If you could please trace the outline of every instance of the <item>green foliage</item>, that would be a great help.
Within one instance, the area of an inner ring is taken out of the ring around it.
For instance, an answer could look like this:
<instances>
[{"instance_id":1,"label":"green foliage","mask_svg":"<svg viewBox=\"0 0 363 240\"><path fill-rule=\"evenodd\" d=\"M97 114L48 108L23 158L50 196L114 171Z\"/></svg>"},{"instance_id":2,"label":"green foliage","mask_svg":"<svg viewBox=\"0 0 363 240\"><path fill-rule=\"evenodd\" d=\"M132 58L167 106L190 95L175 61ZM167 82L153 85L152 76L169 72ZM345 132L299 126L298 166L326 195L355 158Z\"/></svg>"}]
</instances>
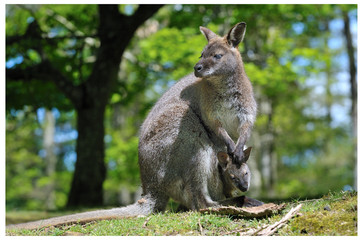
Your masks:
<instances>
[{"instance_id":1,"label":"green foliage","mask_svg":"<svg viewBox=\"0 0 363 240\"><path fill-rule=\"evenodd\" d=\"M7 209L19 208L26 209L45 209L44 200L44 190L50 182L55 181L55 190L56 200L55 205L59 208L63 207L66 202L72 176L72 172L65 171L61 163L58 169L54 176L46 176L45 172L46 164L43 158L38 154L42 149L42 142L41 127L36 116L31 108L25 108L24 110L15 112L7 115L6 124L6 205Z\"/></svg>"},{"instance_id":2,"label":"green foliage","mask_svg":"<svg viewBox=\"0 0 363 240\"><path fill-rule=\"evenodd\" d=\"M282 175L276 189L279 194L279 197L284 198L291 196L316 196L327 190L338 191L347 187L353 182L353 174L346 174L354 171L354 161L352 144L348 138L334 139L334 138L326 143L326 148L316 154L312 152L300 157L302 159L297 159L295 164L291 162L286 164L281 172Z\"/></svg>"},{"instance_id":3,"label":"green foliage","mask_svg":"<svg viewBox=\"0 0 363 240\"><path fill-rule=\"evenodd\" d=\"M43 39L37 40L25 38L13 44L7 45L6 52L6 59L11 62L17 57L22 59L22 67L32 66L40 62L40 57L36 50L28 47L40 44L42 44L44 52L56 68L63 74L71 79L75 85L79 84L91 73L91 69L96 48L99 44L98 40L94 38L98 21L96 5L7 5L6 32L6 36L19 36L25 33L31 24L35 23L39 24L41 31L48 34ZM41 81L35 79L31 82L13 81L8 81L6 85L7 87L7 109L13 108L20 109L25 105L32 105L37 107L58 108L62 110L69 111L73 107L70 102L57 88L54 83Z\"/></svg>"},{"instance_id":4,"label":"green foliage","mask_svg":"<svg viewBox=\"0 0 363 240\"><path fill-rule=\"evenodd\" d=\"M34 80L31 84L26 83L22 82L12 82L6 84L6 107L7 113L12 110L18 110L23 108L24 104L35 106L35 108L41 107L45 107L49 109L53 107L58 107L63 110L68 110L72 109L71 103L64 95L59 93L59 91L53 83ZM46 92L48 94L43 94Z\"/></svg>"},{"instance_id":5,"label":"green foliage","mask_svg":"<svg viewBox=\"0 0 363 240\"><path fill-rule=\"evenodd\" d=\"M106 161L108 165L108 177L104 184L105 190L112 192L117 196L120 186L124 185L128 186L131 190L135 191L137 186L140 184L140 178L139 173L137 148L138 144L138 137L132 137L124 141L119 135L119 131L111 135L113 136L113 140L110 145L107 149L106 154Z\"/></svg>"},{"instance_id":6,"label":"green foliage","mask_svg":"<svg viewBox=\"0 0 363 240\"><path fill-rule=\"evenodd\" d=\"M147 62L149 66L155 69L167 74L166 80L176 81L192 71L191 67L195 64L206 41L201 34L196 35L196 29L186 28L180 30L176 28L164 28L148 38L140 42L141 53L138 59L142 62ZM200 46L199 50L189 46Z\"/></svg>"},{"instance_id":7,"label":"green foliage","mask_svg":"<svg viewBox=\"0 0 363 240\"><path fill-rule=\"evenodd\" d=\"M38 207L42 204L38 200L33 198L34 185L36 185L36 181L42 176L42 167L44 167L41 157L38 157L36 143L39 142L39 138L35 135L34 130L37 126L34 120L34 115L24 111L22 114L17 114L16 117L8 116L7 120L6 129L6 192L7 208L22 206L29 209Z\"/></svg>"}]
</instances>

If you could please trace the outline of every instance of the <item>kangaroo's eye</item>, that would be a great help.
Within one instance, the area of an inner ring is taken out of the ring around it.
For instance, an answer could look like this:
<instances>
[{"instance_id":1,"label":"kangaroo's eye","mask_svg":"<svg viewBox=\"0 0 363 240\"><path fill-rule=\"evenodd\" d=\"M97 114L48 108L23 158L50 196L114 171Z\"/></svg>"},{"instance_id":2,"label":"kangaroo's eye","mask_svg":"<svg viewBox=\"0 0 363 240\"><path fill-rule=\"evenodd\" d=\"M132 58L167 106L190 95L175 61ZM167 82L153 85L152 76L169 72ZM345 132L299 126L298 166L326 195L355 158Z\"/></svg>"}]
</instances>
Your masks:
<instances>
[{"instance_id":1,"label":"kangaroo's eye","mask_svg":"<svg viewBox=\"0 0 363 240\"><path fill-rule=\"evenodd\" d=\"M221 59L223 55L221 54L217 54L213 56L215 57L213 58L217 59Z\"/></svg>"},{"instance_id":2,"label":"kangaroo's eye","mask_svg":"<svg viewBox=\"0 0 363 240\"><path fill-rule=\"evenodd\" d=\"M231 174L230 175L231 179L234 180L235 179L235 175Z\"/></svg>"}]
</instances>

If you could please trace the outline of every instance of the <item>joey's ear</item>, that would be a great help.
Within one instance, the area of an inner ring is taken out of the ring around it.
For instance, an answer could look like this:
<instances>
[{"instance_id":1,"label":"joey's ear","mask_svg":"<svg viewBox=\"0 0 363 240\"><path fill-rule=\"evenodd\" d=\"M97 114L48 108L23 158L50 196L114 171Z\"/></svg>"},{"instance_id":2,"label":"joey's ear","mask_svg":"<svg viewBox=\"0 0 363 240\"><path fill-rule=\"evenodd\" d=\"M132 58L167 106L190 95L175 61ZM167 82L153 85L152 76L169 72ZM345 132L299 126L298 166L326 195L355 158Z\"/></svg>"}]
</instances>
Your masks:
<instances>
[{"instance_id":1,"label":"joey's ear","mask_svg":"<svg viewBox=\"0 0 363 240\"><path fill-rule=\"evenodd\" d=\"M243 162L247 162L248 158L249 160L250 153L252 149L252 147L249 147L243 151L245 156L244 157Z\"/></svg>"},{"instance_id":2,"label":"joey's ear","mask_svg":"<svg viewBox=\"0 0 363 240\"><path fill-rule=\"evenodd\" d=\"M217 156L219 163L224 170L230 161L229 155L227 153L223 152L218 152Z\"/></svg>"},{"instance_id":3,"label":"joey's ear","mask_svg":"<svg viewBox=\"0 0 363 240\"><path fill-rule=\"evenodd\" d=\"M200 26L200 30L207 40L208 42L212 39L218 36L218 35L214 33L214 32L207 28Z\"/></svg>"},{"instance_id":4,"label":"joey's ear","mask_svg":"<svg viewBox=\"0 0 363 240\"><path fill-rule=\"evenodd\" d=\"M245 22L241 22L241 23L236 24L233 28L232 27L227 35L227 40L231 47L237 47L240 42L243 41L246 29L246 24Z\"/></svg>"}]
</instances>

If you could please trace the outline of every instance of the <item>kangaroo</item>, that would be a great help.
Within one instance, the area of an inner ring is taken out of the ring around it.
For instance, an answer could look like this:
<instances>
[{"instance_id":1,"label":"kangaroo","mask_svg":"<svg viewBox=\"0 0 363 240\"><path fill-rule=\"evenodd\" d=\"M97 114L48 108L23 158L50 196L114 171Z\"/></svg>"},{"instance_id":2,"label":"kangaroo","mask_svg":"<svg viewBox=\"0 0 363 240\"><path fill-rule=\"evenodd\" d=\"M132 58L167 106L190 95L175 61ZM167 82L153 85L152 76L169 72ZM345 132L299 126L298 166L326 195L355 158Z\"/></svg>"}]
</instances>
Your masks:
<instances>
[{"instance_id":1,"label":"kangaroo","mask_svg":"<svg viewBox=\"0 0 363 240\"><path fill-rule=\"evenodd\" d=\"M208 42L202 53L200 59L194 68L194 74L188 75L180 80L161 97L151 110L141 127L138 150L140 173L143 191L142 198L135 203L126 207L88 212L11 226L7 228L25 228L32 229L51 225L55 226L80 222L143 215L164 210L170 197L189 210L196 210L217 205L257 206L264 203L244 196L236 197L237 193L247 191L250 183L250 172L246 163L249 157L251 148L243 149L255 120L256 112L256 105L251 84L244 70L242 59L238 50L238 46L245 34L246 24L242 22L232 27L226 36L221 37L204 27L199 27Z\"/></svg>"},{"instance_id":2,"label":"kangaroo","mask_svg":"<svg viewBox=\"0 0 363 240\"><path fill-rule=\"evenodd\" d=\"M245 34L246 24L242 22L231 28L226 36L221 37L204 27L199 27L208 42L201 54L201 58L194 68L194 73L183 78L167 91L154 106L141 127L139 147L139 166L144 196L154 202L153 211L163 211L170 197L189 209L198 209L218 205L217 201L224 198L222 182L217 180L218 170L217 152L227 152L235 165L239 167L246 161L243 149L255 120L257 108L253 95L252 86L245 72L241 56L238 50L238 46Z\"/></svg>"}]
</instances>

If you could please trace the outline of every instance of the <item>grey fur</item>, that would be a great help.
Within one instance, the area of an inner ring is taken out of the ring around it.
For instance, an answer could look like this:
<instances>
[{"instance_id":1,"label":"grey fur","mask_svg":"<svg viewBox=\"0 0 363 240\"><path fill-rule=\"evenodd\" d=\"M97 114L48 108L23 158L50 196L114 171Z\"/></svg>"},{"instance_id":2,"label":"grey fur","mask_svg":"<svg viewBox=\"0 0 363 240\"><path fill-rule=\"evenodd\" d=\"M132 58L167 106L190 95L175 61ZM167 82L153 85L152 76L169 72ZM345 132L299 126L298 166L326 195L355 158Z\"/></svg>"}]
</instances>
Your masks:
<instances>
[{"instance_id":1,"label":"grey fur","mask_svg":"<svg viewBox=\"0 0 363 240\"><path fill-rule=\"evenodd\" d=\"M224 186L218 172L218 164L217 153L227 151L238 168L243 165L245 169L246 158L243 152L244 145L250 134L256 115L256 103L253 96L252 86L245 73L242 60L238 50L237 46L244 36L245 24L241 23L234 26L224 38L220 37L208 29L201 27L201 31L209 42L203 51L201 60L195 65L195 74L190 74L179 81L161 97L150 112L140 130L139 157L139 162L143 192L157 200L153 211L163 211L169 198L173 199L190 209L198 209L218 205L217 201L227 198L223 191ZM223 55L220 59L215 59L217 54Z\"/></svg>"}]
</instances>

